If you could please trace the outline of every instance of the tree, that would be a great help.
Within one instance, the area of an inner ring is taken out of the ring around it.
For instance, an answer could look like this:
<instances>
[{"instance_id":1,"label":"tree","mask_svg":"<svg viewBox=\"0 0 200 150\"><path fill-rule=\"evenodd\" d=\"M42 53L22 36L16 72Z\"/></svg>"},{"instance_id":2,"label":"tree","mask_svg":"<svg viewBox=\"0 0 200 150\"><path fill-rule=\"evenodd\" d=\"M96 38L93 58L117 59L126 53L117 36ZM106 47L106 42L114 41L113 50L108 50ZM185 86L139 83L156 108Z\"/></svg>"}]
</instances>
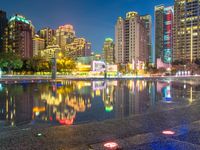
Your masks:
<instances>
[{"instance_id":1,"label":"tree","mask_svg":"<svg viewBox=\"0 0 200 150\"><path fill-rule=\"evenodd\" d=\"M125 65L121 64L118 64L118 70L119 72L124 74L126 72L126 68Z\"/></svg>"},{"instance_id":2,"label":"tree","mask_svg":"<svg viewBox=\"0 0 200 150\"><path fill-rule=\"evenodd\" d=\"M46 72L50 71L51 66L49 61L43 60L41 60L37 67L38 71L43 72L43 73Z\"/></svg>"},{"instance_id":3,"label":"tree","mask_svg":"<svg viewBox=\"0 0 200 150\"><path fill-rule=\"evenodd\" d=\"M6 71L9 73L11 73L11 70L17 70L22 68L23 64L23 63L19 56L12 52L4 52L0 54L0 68L4 68L2 69Z\"/></svg>"},{"instance_id":4,"label":"tree","mask_svg":"<svg viewBox=\"0 0 200 150\"><path fill-rule=\"evenodd\" d=\"M57 70L60 72L71 72L76 69L76 63L73 59L65 57L62 58L58 60L57 61Z\"/></svg>"}]
</instances>

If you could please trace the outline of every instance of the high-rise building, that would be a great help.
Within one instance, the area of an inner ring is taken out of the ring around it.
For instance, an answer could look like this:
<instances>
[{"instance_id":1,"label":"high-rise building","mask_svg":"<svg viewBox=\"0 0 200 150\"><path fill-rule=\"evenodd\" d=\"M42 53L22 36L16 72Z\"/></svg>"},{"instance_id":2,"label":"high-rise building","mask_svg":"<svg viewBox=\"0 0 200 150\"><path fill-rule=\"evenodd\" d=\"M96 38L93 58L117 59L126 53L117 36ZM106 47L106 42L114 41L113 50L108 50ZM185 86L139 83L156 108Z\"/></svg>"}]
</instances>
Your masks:
<instances>
[{"instance_id":1,"label":"high-rise building","mask_svg":"<svg viewBox=\"0 0 200 150\"><path fill-rule=\"evenodd\" d=\"M147 30L147 34L148 36L147 35L148 46L149 58L149 62L150 64L154 64L154 56L152 48L152 20L151 15L143 15L145 16L141 16L141 18L145 23L145 25Z\"/></svg>"},{"instance_id":2,"label":"high-rise building","mask_svg":"<svg viewBox=\"0 0 200 150\"><path fill-rule=\"evenodd\" d=\"M56 44L55 33L56 32L52 29L48 27L46 28L44 28L38 31L38 35L39 35L41 39L42 37L45 41L45 49L48 45L52 45Z\"/></svg>"},{"instance_id":3,"label":"high-rise building","mask_svg":"<svg viewBox=\"0 0 200 150\"><path fill-rule=\"evenodd\" d=\"M164 17L163 34L164 38L163 39L163 55L162 53L163 59L162 57L163 62L167 64L171 64L172 63L172 59L173 45L173 22L174 10L173 6L168 6L170 7L165 7L164 10Z\"/></svg>"},{"instance_id":4,"label":"high-rise building","mask_svg":"<svg viewBox=\"0 0 200 150\"><path fill-rule=\"evenodd\" d=\"M32 21L27 20L24 16L16 14L17 15L12 16L9 21L8 23L9 33L9 39L8 43L11 50L23 58L29 58L33 57L33 39L32 41L33 26L31 22Z\"/></svg>"},{"instance_id":5,"label":"high-rise building","mask_svg":"<svg viewBox=\"0 0 200 150\"><path fill-rule=\"evenodd\" d=\"M158 58L161 58L163 49L163 40L164 36L163 35L164 15L163 16L164 12L164 5L158 5L160 6L155 6L155 11L154 9L155 17L155 56L156 62Z\"/></svg>"},{"instance_id":6,"label":"high-rise building","mask_svg":"<svg viewBox=\"0 0 200 150\"><path fill-rule=\"evenodd\" d=\"M115 26L115 49L114 47L115 51L115 63L123 63L124 61L124 19L121 17L119 17Z\"/></svg>"},{"instance_id":7,"label":"high-rise building","mask_svg":"<svg viewBox=\"0 0 200 150\"><path fill-rule=\"evenodd\" d=\"M64 50L65 56L74 58L79 57L90 56L91 54L91 43L87 42L86 39L82 38L74 38L74 40L70 43L65 44L65 52Z\"/></svg>"},{"instance_id":8,"label":"high-rise building","mask_svg":"<svg viewBox=\"0 0 200 150\"><path fill-rule=\"evenodd\" d=\"M72 25L66 24L68 25L59 26L59 27L56 31L56 39L57 45L59 45L63 51L65 48L66 44L69 44L74 40L75 36L75 32Z\"/></svg>"},{"instance_id":9,"label":"high-rise building","mask_svg":"<svg viewBox=\"0 0 200 150\"><path fill-rule=\"evenodd\" d=\"M106 38L104 43L103 50L103 55L105 62L109 64L113 64L114 62L114 44L113 39L109 38Z\"/></svg>"},{"instance_id":10,"label":"high-rise building","mask_svg":"<svg viewBox=\"0 0 200 150\"><path fill-rule=\"evenodd\" d=\"M6 42L6 38L5 40L6 36L6 30L8 29L6 29L8 21L7 19L6 12L5 12L1 10L0 11L0 52L4 51L5 50Z\"/></svg>"},{"instance_id":11,"label":"high-rise building","mask_svg":"<svg viewBox=\"0 0 200 150\"><path fill-rule=\"evenodd\" d=\"M199 59L200 57L200 19L199 15L200 5L200 1L198 0L175 0L174 11L174 23L173 42L173 61L180 61L180 60L193 62L195 59Z\"/></svg>"},{"instance_id":12,"label":"high-rise building","mask_svg":"<svg viewBox=\"0 0 200 150\"><path fill-rule=\"evenodd\" d=\"M163 5L158 5L160 6L155 6L155 46L156 60L159 59L161 59L163 63L167 64L171 64L172 62L173 41L173 22L174 10L173 6L166 7Z\"/></svg>"},{"instance_id":13,"label":"high-rise building","mask_svg":"<svg viewBox=\"0 0 200 150\"><path fill-rule=\"evenodd\" d=\"M115 26L115 42L116 40L115 49L115 55L116 63L122 63L124 64L138 62L148 62L149 58L148 53L148 39L147 30L145 24L145 23L140 17L137 12L128 12L125 19L119 17Z\"/></svg>"},{"instance_id":14,"label":"high-rise building","mask_svg":"<svg viewBox=\"0 0 200 150\"><path fill-rule=\"evenodd\" d=\"M39 37L39 35L35 35L35 37L33 39L33 56L38 56L40 52L38 51L45 49L45 40L44 39Z\"/></svg>"}]
</instances>

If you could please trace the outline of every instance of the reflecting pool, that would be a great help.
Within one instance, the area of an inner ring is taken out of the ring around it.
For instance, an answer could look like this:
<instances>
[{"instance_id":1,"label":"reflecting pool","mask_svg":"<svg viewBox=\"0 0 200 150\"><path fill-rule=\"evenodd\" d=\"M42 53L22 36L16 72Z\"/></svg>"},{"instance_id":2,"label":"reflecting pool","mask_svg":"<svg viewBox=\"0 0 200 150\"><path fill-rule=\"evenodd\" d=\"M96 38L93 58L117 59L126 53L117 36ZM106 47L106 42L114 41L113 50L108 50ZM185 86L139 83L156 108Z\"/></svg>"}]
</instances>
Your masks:
<instances>
[{"instance_id":1,"label":"reflecting pool","mask_svg":"<svg viewBox=\"0 0 200 150\"><path fill-rule=\"evenodd\" d=\"M49 83L32 83L24 82L16 84L0 84L0 127L7 126L16 126L26 124L32 124L41 123L53 125L69 125L85 123L110 119L121 119L135 115L141 115L147 113L163 111L194 104L199 103L200 91L200 84L195 80L176 80L172 81L166 80L106 80L92 81L88 80L80 81L65 80Z\"/></svg>"}]
</instances>

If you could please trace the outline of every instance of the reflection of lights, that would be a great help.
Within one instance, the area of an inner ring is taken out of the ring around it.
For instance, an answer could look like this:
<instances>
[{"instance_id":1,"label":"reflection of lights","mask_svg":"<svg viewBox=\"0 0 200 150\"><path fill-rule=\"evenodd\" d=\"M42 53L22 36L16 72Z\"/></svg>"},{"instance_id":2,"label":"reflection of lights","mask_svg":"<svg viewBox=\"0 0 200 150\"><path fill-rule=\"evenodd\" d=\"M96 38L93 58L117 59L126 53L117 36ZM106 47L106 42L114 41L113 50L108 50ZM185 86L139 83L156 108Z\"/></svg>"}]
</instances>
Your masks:
<instances>
[{"instance_id":1,"label":"reflection of lights","mask_svg":"<svg viewBox=\"0 0 200 150\"><path fill-rule=\"evenodd\" d=\"M189 102L192 103L193 101L193 88L191 86L190 91L190 97Z\"/></svg>"},{"instance_id":2,"label":"reflection of lights","mask_svg":"<svg viewBox=\"0 0 200 150\"><path fill-rule=\"evenodd\" d=\"M170 85L168 86L163 88L163 94L164 102L171 103L172 102L171 89Z\"/></svg>"},{"instance_id":3,"label":"reflection of lights","mask_svg":"<svg viewBox=\"0 0 200 150\"><path fill-rule=\"evenodd\" d=\"M71 107L76 111L80 112L84 112L86 109L86 107L84 99L80 98L78 99L76 97L72 98L66 99L66 104Z\"/></svg>"},{"instance_id":4,"label":"reflection of lights","mask_svg":"<svg viewBox=\"0 0 200 150\"><path fill-rule=\"evenodd\" d=\"M4 90L3 89L3 87L1 83L0 84L0 91Z\"/></svg>"},{"instance_id":5,"label":"reflection of lights","mask_svg":"<svg viewBox=\"0 0 200 150\"><path fill-rule=\"evenodd\" d=\"M174 135L176 133L174 131L166 130L161 132L163 133L161 134L168 135Z\"/></svg>"},{"instance_id":6,"label":"reflection of lights","mask_svg":"<svg viewBox=\"0 0 200 150\"><path fill-rule=\"evenodd\" d=\"M113 111L113 106L106 106L105 109L106 112L110 112Z\"/></svg>"},{"instance_id":7,"label":"reflection of lights","mask_svg":"<svg viewBox=\"0 0 200 150\"><path fill-rule=\"evenodd\" d=\"M51 121L54 119L50 116L49 119Z\"/></svg>"},{"instance_id":8,"label":"reflection of lights","mask_svg":"<svg viewBox=\"0 0 200 150\"><path fill-rule=\"evenodd\" d=\"M39 116L40 113L39 112L35 112L35 115L38 116Z\"/></svg>"},{"instance_id":9,"label":"reflection of lights","mask_svg":"<svg viewBox=\"0 0 200 150\"><path fill-rule=\"evenodd\" d=\"M56 87L59 87L64 86L62 85L64 84L60 83L55 84L58 86Z\"/></svg>"},{"instance_id":10,"label":"reflection of lights","mask_svg":"<svg viewBox=\"0 0 200 150\"><path fill-rule=\"evenodd\" d=\"M33 110L33 112L44 112L45 111L45 107L34 107Z\"/></svg>"},{"instance_id":11,"label":"reflection of lights","mask_svg":"<svg viewBox=\"0 0 200 150\"><path fill-rule=\"evenodd\" d=\"M106 92L108 95L109 93L109 89L107 87Z\"/></svg>"},{"instance_id":12,"label":"reflection of lights","mask_svg":"<svg viewBox=\"0 0 200 150\"><path fill-rule=\"evenodd\" d=\"M167 67L167 71L171 71L171 70L170 66L168 69Z\"/></svg>"},{"instance_id":13,"label":"reflection of lights","mask_svg":"<svg viewBox=\"0 0 200 150\"><path fill-rule=\"evenodd\" d=\"M103 81L94 81L93 83L92 81L93 87L94 92L96 90L101 90L106 88L106 83Z\"/></svg>"},{"instance_id":14,"label":"reflection of lights","mask_svg":"<svg viewBox=\"0 0 200 150\"><path fill-rule=\"evenodd\" d=\"M63 125L72 125L74 121L74 118L70 118L72 119L63 119L59 120L59 123Z\"/></svg>"},{"instance_id":15,"label":"reflection of lights","mask_svg":"<svg viewBox=\"0 0 200 150\"><path fill-rule=\"evenodd\" d=\"M105 143L104 146L105 148L114 149L115 149L119 147L117 143L113 142L107 142L109 143Z\"/></svg>"},{"instance_id":16,"label":"reflection of lights","mask_svg":"<svg viewBox=\"0 0 200 150\"><path fill-rule=\"evenodd\" d=\"M101 95L101 91L100 90L96 90L96 96L100 96Z\"/></svg>"},{"instance_id":17,"label":"reflection of lights","mask_svg":"<svg viewBox=\"0 0 200 150\"><path fill-rule=\"evenodd\" d=\"M48 105L54 105L58 106L62 101L62 97L60 97L60 94L58 98L53 97L51 94L52 93L44 93L42 94L41 95L41 99L46 101Z\"/></svg>"},{"instance_id":18,"label":"reflection of lights","mask_svg":"<svg viewBox=\"0 0 200 150\"><path fill-rule=\"evenodd\" d=\"M55 85L51 86L53 87L53 91L56 91L56 86Z\"/></svg>"}]
</instances>

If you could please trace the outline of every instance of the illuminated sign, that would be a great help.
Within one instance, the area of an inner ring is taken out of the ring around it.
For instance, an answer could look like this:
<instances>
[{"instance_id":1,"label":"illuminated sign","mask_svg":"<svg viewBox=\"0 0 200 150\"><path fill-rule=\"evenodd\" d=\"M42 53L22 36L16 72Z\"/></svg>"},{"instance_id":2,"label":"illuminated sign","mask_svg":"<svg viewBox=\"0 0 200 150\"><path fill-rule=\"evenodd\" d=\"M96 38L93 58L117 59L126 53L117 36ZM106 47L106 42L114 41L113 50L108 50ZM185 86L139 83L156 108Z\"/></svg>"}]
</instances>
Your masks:
<instances>
[{"instance_id":1,"label":"illuminated sign","mask_svg":"<svg viewBox=\"0 0 200 150\"><path fill-rule=\"evenodd\" d=\"M172 45L173 41L172 37L173 27L173 7L166 7L164 10L164 38L163 45L164 43L163 56L163 62L169 64L172 62L172 51L173 43Z\"/></svg>"},{"instance_id":2,"label":"illuminated sign","mask_svg":"<svg viewBox=\"0 0 200 150\"><path fill-rule=\"evenodd\" d=\"M104 72L106 68L106 66L105 62L101 61L93 61L92 64L92 70L95 71L100 72Z\"/></svg>"}]
</instances>

